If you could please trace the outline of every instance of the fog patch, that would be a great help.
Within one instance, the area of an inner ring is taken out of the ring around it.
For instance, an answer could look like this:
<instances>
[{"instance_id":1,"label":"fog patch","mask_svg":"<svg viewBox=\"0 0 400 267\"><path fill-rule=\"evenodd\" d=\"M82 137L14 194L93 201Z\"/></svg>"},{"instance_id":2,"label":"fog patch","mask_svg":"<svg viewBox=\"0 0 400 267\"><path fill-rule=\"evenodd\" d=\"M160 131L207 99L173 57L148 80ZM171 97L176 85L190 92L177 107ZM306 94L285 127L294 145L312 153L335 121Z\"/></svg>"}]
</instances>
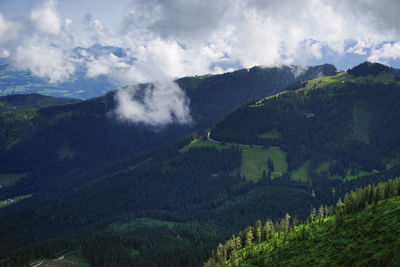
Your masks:
<instances>
[{"instance_id":1,"label":"fog patch","mask_svg":"<svg viewBox=\"0 0 400 267\"><path fill-rule=\"evenodd\" d=\"M293 65L289 67L291 68L293 75L294 75L296 79L301 76L307 71L309 67L304 65Z\"/></svg>"},{"instance_id":2,"label":"fog patch","mask_svg":"<svg viewBox=\"0 0 400 267\"><path fill-rule=\"evenodd\" d=\"M189 99L176 83L164 81L166 82L158 82L144 85L142 84L129 86L119 89L116 94L115 98L117 105L115 112L116 117L122 121L129 122L137 124L142 123L149 126L161 127L171 123L184 124L190 124L192 120L189 107Z\"/></svg>"}]
</instances>

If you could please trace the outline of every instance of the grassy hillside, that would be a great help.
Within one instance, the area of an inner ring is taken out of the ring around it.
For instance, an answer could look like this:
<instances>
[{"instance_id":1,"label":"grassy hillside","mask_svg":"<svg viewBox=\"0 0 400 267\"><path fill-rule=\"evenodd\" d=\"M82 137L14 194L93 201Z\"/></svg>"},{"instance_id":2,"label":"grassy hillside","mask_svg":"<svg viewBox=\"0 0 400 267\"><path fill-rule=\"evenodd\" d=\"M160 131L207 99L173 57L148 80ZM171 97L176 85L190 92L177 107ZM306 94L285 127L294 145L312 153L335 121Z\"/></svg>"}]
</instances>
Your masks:
<instances>
[{"instance_id":1,"label":"grassy hillside","mask_svg":"<svg viewBox=\"0 0 400 267\"><path fill-rule=\"evenodd\" d=\"M193 139L190 143L181 149L180 152L187 152L191 149L206 147L213 147L220 151L220 150L235 147L239 149L242 156L242 163L240 169L240 174L244 176L246 180L256 182L268 176L269 178L280 177L287 172L286 154L278 147L273 147L267 148L260 146L254 146L232 143L222 143L211 140L205 136ZM273 163L269 163L270 160Z\"/></svg>"},{"instance_id":2,"label":"grassy hillside","mask_svg":"<svg viewBox=\"0 0 400 267\"><path fill-rule=\"evenodd\" d=\"M400 151L400 140L397 136L400 126L398 119L400 115L400 71L378 64L365 63L352 69L347 73L340 73L334 76L324 77L296 83L288 87L287 90L273 96L250 102L227 116L216 124L211 130L211 138L221 142L237 143L251 145L260 145L266 147L278 147L285 152L289 172L293 179L308 180L312 176L323 176L334 179L351 179L385 169L397 151ZM326 168L322 172L319 166L325 163Z\"/></svg>"},{"instance_id":3,"label":"grassy hillside","mask_svg":"<svg viewBox=\"0 0 400 267\"><path fill-rule=\"evenodd\" d=\"M279 149L279 147L271 147L267 149L260 147L244 147L242 151L242 174L249 180L253 181L257 181L261 179L263 175L267 175L272 178L281 176L287 172L287 167L286 156L284 152ZM268 161L271 160L272 164L270 167Z\"/></svg>"},{"instance_id":4,"label":"grassy hillside","mask_svg":"<svg viewBox=\"0 0 400 267\"><path fill-rule=\"evenodd\" d=\"M400 248L400 198L397 194L400 187L400 178L384 183L380 183L377 187L371 186L347 194L343 203L340 199L335 207L321 207L318 211L312 210L306 223L297 225L297 221L288 214L281 220L273 224L271 220L264 222L258 221L255 226L248 227L236 237L235 236L224 244L219 245L213 257L204 266L397 266L400 259L398 252Z\"/></svg>"}]
</instances>

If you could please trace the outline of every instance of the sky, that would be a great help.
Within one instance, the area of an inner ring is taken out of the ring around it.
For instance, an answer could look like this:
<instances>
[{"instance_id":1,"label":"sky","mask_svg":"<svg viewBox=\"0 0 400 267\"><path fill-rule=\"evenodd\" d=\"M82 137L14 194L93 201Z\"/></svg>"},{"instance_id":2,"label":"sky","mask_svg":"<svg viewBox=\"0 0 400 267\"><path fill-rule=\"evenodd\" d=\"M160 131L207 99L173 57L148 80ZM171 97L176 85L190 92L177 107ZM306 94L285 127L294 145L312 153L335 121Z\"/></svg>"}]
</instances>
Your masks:
<instances>
[{"instance_id":1,"label":"sky","mask_svg":"<svg viewBox=\"0 0 400 267\"><path fill-rule=\"evenodd\" d=\"M339 69L345 70L366 60L400 67L400 1L396 0L248 0L60 0L0 0L0 57L7 60L15 69L30 70L34 75L45 78L54 83L63 81L83 67L90 78L105 74L121 85L155 82L159 84L184 76L225 72L241 68L249 68L255 65L278 66L285 64L313 65L332 62ZM94 55L83 52L78 58L72 49L76 47L89 47L97 43L104 46L117 46L125 49L125 57L119 57L111 53ZM162 86L167 91L172 86Z\"/></svg>"}]
</instances>

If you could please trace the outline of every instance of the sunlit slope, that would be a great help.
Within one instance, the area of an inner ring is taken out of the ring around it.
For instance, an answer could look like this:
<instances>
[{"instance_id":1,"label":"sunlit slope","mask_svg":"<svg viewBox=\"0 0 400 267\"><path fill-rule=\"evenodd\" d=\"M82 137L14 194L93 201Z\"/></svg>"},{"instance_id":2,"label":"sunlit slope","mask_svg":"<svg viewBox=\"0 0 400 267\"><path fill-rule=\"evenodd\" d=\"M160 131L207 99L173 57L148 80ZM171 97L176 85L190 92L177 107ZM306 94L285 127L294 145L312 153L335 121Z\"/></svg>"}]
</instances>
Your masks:
<instances>
[{"instance_id":1,"label":"sunlit slope","mask_svg":"<svg viewBox=\"0 0 400 267\"><path fill-rule=\"evenodd\" d=\"M349 179L371 173L384 170L389 162L396 158L397 153L400 149L400 139L398 135L400 128L400 121L396 118L400 117L400 71L378 64L364 63L345 73L340 73L336 75L297 83L287 88L287 90L273 96L251 102L241 107L221 120L211 131L211 138L217 141L242 144L280 147L287 155L288 171L292 173L294 178L304 180L312 175L323 175L333 178L344 178ZM324 171L319 171L321 166L325 167Z\"/></svg>"},{"instance_id":2,"label":"sunlit slope","mask_svg":"<svg viewBox=\"0 0 400 267\"><path fill-rule=\"evenodd\" d=\"M313 209L305 223L297 225L298 221L288 214L274 224L271 220L259 221L253 226L249 226L224 244L220 244L211 259L207 262L205 266L398 266L400 259L398 252L400 248L400 198L397 193L400 188L400 178L383 183L379 183L378 186L369 186L347 194L343 200L338 201L336 207L321 207L317 210Z\"/></svg>"}]
</instances>

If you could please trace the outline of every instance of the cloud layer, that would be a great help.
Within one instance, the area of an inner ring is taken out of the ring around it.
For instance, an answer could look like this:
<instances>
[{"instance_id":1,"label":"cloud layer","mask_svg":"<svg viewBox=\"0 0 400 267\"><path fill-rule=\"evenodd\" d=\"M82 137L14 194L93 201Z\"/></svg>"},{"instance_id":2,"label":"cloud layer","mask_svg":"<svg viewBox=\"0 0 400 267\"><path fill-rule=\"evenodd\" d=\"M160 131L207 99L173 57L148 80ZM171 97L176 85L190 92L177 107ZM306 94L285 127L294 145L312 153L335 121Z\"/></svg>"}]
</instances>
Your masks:
<instances>
[{"instance_id":1,"label":"cloud layer","mask_svg":"<svg viewBox=\"0 0 400 267\"><path fill-rule=\"evenodd\" d=\"M109 25L104 14L84 13L79 20L70 19L72 14L60 9L57 0L44 0L21 18L8 20L0 12L0 57L7 58L16 69L27 70L54 83L65 80L78 69L84 68L88 77L106 75L119 85L156 82L158 89L149 90L147 102L141 106L137 102L135 109L121 109L121 118L128 114L134 117L138 114L150 114L131 121L147 121L152 125L156 120L152 117L159 112L153 106L161 103L157 97L175 96L184 102L177 92L178 88L170 83L174 79L182 76L206 73L218 73L244 67L248 68L257 65L303 64L332 63L343 69L366 60L400 66L400 17L397 13L400 8L400 2L396 0L356 0L352 1L304 0L293 1L289 0L143 0L121 0L114 3L123 7L109 12L118 23ZM94 43L125 48L123 56L106 50L99 54L84 51L78 56L72 50L78 46L91 47ZM169 105L163 107L164 114L176 114L162 120L168 122L180 117L184 113L171 109ZM97 5L95 0L84 0L81 5ZM82 9L76 1L76 13ZM119 94L129 98L129 92Z\"/></svg>"}]
</instances>

